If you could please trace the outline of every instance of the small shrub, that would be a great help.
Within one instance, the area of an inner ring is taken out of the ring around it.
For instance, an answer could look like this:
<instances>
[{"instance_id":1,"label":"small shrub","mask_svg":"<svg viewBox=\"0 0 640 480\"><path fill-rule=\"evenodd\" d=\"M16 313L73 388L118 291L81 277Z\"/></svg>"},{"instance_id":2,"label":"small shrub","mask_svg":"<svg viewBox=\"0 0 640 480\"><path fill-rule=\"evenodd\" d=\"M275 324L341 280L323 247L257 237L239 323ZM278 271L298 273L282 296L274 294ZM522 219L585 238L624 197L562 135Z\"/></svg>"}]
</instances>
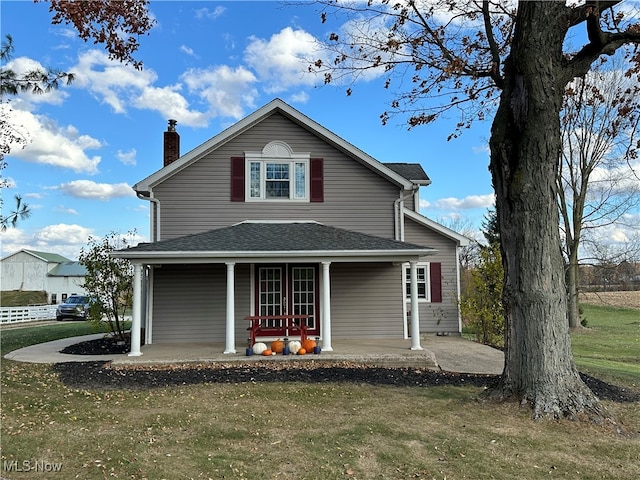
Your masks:
<instances>
[{"instance_id":1,"label":"small shrub","mask_svg":"<svg viewBox=\"0 0 640 480\"><path fill-rule=\"evenodd\" d=\"M461 295L460 310L465 324L469 331L474 331L478 342L496 347L502 347L504 343L504 317L502 299L503 282L504 276L500 251L498 243L483 247L480 251L480 257L476 269L472 271L472 276L466 291Z\"/></svg>"}]
</instances>

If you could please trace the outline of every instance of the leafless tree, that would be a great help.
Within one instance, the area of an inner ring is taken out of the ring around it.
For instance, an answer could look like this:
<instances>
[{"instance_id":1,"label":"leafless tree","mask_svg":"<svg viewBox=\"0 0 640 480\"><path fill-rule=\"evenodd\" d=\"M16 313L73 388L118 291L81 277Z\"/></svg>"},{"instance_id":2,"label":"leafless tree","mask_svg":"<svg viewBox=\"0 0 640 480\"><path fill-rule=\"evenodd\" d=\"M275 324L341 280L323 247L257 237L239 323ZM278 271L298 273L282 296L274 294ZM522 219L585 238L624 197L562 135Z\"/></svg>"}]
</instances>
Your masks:
<instances>
[{"instance_id":1,"label":"leafless tree","mask_svg":"<svg viewBox=\"0 0 640 480\"><path fill-rule=\"evenodd\" d=\"M632 162L637 160L636 134L640 120L640 85L614 64L605 63L582 78L574 80L566 90L563 109L561 113L561 131L562 145L557 175L558 201L561 219L561 229L567 263L568 318L571 329L580 327L578 297L579 266L583 232L624 223L626 214L640 205L640 172L634 170Z\"/></svg>"}]
</instances>

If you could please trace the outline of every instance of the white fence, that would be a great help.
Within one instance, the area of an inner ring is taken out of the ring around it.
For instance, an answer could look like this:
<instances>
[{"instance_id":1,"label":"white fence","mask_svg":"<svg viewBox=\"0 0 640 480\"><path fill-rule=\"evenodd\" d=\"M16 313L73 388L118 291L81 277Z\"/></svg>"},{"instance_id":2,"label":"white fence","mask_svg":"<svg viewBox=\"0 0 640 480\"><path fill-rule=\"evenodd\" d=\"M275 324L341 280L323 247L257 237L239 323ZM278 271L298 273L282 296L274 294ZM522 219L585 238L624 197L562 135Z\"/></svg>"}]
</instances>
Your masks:
<instances>
[{"instance_id":1,"label":"white fence","mask_svg":"<svg viewBox=\"0 0 640 480\"><path fill-rule=\"evenodd\" d=\"M11 307L0 307L0 324L11 324L29 322L47 320L52 320L56 318L56 305L43 305L39 306Z\"/></svg>"}]
</instances>

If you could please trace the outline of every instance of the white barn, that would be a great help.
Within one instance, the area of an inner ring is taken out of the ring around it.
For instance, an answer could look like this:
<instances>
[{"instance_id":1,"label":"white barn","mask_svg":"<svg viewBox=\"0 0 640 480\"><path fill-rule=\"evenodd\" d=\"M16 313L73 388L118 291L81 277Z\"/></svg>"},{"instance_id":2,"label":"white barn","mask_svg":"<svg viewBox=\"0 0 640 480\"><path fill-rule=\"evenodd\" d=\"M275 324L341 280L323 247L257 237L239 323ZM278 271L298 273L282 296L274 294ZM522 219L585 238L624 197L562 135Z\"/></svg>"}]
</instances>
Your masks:
<instances>
[{"instance_id":1,"label":"white barn","mask_svg":"<svg viewBox=\"0 0 640 480\"><path fill-rule=\"evenodd\" d=\"M49 303L54 304L63 302L70 295L87 293L83 287L86 270L79 262L73 261L59 254L24 249L0 259L0 290L5 291L21 290L26 291L46 291Z\"/></svg>"}]
</instances>

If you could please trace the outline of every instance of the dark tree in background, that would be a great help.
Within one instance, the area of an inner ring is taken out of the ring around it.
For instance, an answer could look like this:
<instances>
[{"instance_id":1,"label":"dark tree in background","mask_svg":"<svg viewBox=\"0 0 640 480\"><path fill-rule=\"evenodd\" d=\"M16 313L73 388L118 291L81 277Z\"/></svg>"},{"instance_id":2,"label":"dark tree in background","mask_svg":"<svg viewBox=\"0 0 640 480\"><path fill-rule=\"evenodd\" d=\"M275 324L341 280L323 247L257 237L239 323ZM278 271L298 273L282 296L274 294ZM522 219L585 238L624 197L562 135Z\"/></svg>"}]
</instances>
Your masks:
<instances>
[{"instance_id":1,"label":"dark tree in background","mask_svg":"<svg viewBox=\"0 0 640 480\"><path fill-rule=\"evenodd\" d=\"M597 421L609 416L593 393L582 382L573 361L569 336L563 260L559 233L556 177L560 147L560 115L566 86L576 77L584 77L596 60L619 50L626 54L626 73L638 81L640 25L626 20L619 1L587 1L580 5L548 1L520 1L514 9L511 2L435 0L431 2L324 2L323 22L335 15L350 14L351 21L344 31L331 33L330 40L336 54L332 60L318 59L310 69L324 74L326 82L338 83L373 70L383 72L386 88L411 84L408 90L398 92L389 112L381 114L384 123L394 114L408 114L410 127L431 123L446 113L459 112L460 118L452 138L476 121L493 116L490 143L490 168L495 194L505 279L503 301L506 322L504 370L499 385L490 392L494 397L531 405L533 418L590 418ZM574 52L562 50L569 33L579 29L586 41ZM624 114L625 106L620 104L620 113Z\"/></svg>"}]
</instances>

